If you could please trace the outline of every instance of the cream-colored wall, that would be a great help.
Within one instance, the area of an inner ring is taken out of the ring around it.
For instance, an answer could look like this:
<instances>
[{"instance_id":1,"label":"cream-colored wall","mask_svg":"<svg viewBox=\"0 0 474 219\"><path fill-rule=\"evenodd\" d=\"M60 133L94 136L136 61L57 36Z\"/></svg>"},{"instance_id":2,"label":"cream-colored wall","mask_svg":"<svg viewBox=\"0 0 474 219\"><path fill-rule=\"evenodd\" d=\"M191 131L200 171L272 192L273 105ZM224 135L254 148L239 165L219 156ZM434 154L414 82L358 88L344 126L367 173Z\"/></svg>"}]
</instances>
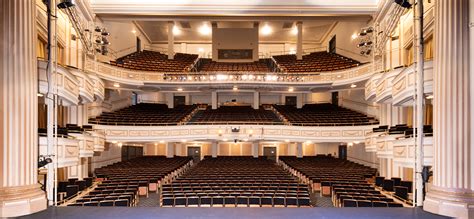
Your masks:
<instances>
[{"instance_id":1,"label":"cream-colored wall","mask_svg":"<svg viewBox=\"0 0 474 219\"><path fill-rule=\"evenodd\" d=\"M344 90L339 92L338 101L340 106L343 107L350 109L372 116L379 117L379 108L378 104L374 104L373 102L369 102L365 100L365 94L363 89L352 89L350 90Z\"/></svg>"},{"instance_id":2,"label":"cream-colored wall","mask_svg":"<svg viewBox=\"0 0 474 219\"><path fill-rule=\"evenodd\" d=\"M120 148L117 144L109 143L105 143L105 147L104 151L92 157L91 164L91 169L93 170L97 168L115 163L121 161L121 146Z\"/></svg>"},{"instance_id":3,"label":"cream-colored wall","mask_svg":"<svg viewBox=\"0 0 474 219\"><path fill-rule=\"evenodd\" d=\"M115 51L119 53L115 54L119 57L129 54L136 51L136 46L137 36L141 41L141 48L144 49L146 45L150 45L150 42L135 24L131 21L107 21L103 23L104 26L110 34L109 39L110 44L111 43L109 47L111 52ZM132 32L134 29L135 33Z\"/></svg>"},{"instance_id":4,"label":"cream-colored wall","mask_svg":"<svg viewBox=\"0 0 474 219\"><path fill-rule=\"evenodd\" d=\"M354 144L353 146L348 146L347 151L347 156L348 160L350 160L354 162L369 166L376 168L380 168L379 160L377 157L376 153L372 152L366 152L365 149L365 145L362 143L358 144Z\"/></svg>"},{"instance_id":5,"label":"cream-colored wall","mask_svg":"<svg viewBox=\"0 0 474 219\"><path fill-rule=\"evenodd\" d=\"M319 92L315 93L308 93L304 95L305 97L305 104L308 103L330 103L332 100L332 96L331 92Z\"/></svg>"},{"instance_id":6,"label":"cream-colored wall","mask_svg":"<svg viewBox=\"0 0 474 219\"><path fill-rule=\"evenodd\" d=\"M223 49L251 49L253 52L253 59L255 62L259 58L258 54L259 54L258 48L259 43L258 28L213 28L212 35L212 57L214 61L229 62L250 61L245 59L232 60L224 59L218 59L218 50Z\"/></svg>"}]
</instances>

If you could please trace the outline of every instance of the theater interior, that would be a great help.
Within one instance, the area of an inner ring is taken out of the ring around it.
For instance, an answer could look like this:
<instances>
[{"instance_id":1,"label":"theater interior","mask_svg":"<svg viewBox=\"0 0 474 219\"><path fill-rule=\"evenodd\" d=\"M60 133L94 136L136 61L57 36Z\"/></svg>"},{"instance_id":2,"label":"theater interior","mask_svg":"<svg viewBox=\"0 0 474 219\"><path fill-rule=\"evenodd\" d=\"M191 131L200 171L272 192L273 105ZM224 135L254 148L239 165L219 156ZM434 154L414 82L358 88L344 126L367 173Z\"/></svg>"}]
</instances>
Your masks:
<instances>
[{"instance_id":1,"label":"theater interior","mask_svg":"<svg viewBox=\"0 0 474 219\"><path fill-rule=\"evenodd\" d=\"M290 1L212 0L1 0L0 5L0 70L0 217L43 218L291 218L474 218L474 78L474 2L466 0L294 0Z\"/></svg>"}]
</instances>

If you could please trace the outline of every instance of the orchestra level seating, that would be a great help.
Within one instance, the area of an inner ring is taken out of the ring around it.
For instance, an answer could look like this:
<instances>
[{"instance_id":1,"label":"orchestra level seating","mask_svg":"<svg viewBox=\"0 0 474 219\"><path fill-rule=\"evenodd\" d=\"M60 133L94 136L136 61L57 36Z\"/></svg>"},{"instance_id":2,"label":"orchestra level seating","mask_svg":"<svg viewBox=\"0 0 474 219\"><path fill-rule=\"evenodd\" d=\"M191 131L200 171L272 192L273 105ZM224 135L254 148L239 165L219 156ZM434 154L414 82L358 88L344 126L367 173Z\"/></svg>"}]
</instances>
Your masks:
<instances>
[{"instance_id":1,"label":"orchestra level seating","mask_svg":"<svg viewBox=\"0 0 474 219\"><path fill-rule=\"evenodd\" d=\"M295 106L281 105L273 105L274 110L278 113L283 120L291 125L323 126L346 126L365 125L369 125L378 124L378 121L373 117L369 117L361 113L335 105L327 103L322 104L308 104L304 105L301 109L297 109Z\"/></svg>"},{"instance_id":2,"label":"orchestra level seating","mask_svg":"<svg viewBox=\"0 0 474 219\"><path fill-rule=\"evenodd\" d=\"M186 157L165 158L164 156L147 156L117 163L96 169L95 173L100 184L91 191L67 206L115 206L128 207L137 205L140 196L147 197L149 192L158 192L161 185L175 177L181 172L191 165L193 159Z\"/></svg>"},{"instance_id":3,"label":"orchestra level seating","mask_svg":"<svg viewBox=\"0 0 474 219\"><path fill-rule=\"evenodd\" d=\"M361 165L350 161L334 158L330 156L311 156L302 158L290 157L280 157L280 160L285 169L289 170L291 173L310 185L313 191L320 191L321 196L330 196L335 207L403 207L403 204L396 202L393 198L389 197L376 188L368 179L372 179L376 174L376 169Z\"/></svg>"},{"instance_id":4,"label":"orchestra level seating","mask_svg":"<svg viewBox=\"0 0 474 219\"><path fill-rule=\"evenodd\" d=\"M128 125L132 126L139 125L176 125L186 121L198 107L195 105L180 105L171 109L165 104L159 104L142 103L135 105L112 112L103 113L98 117L89 119L89 123L93 124L110 125Z\"/></svg>"},{"instance_id":5,"label":"orchestra level seating","mask_svg":"<svg viewBox=\"0 0 474 219\"><path fill-rule=\"evenodd\" d=\"M228 156L212 158L207 157L168 185L164 185L161 195L161 206L166 207L265 207L303 207L310 206L309 194L307 185L301 184L285 170L274 162L263 157L256 158L241 156L236 157Z\"/></svg>"},{"instance_id":6,"label":"orchestra level seating","mask_svg":"<svg viewBox=\"0 0 474 219\"><path fill-rule=\"evenodd\" d=\"M250 106L222 106L217 109L212 109L208 107L204 110L197 111L188 124L262 124L277 125L282 123L274 113L270 110L265 110L264 108L254 109Z\"/></svg>"},{"instance_id":7,"label":"orchestra level seating","mask_svg":"<svg viewBox=\"0 0 474 219\"><path fill-rule=\"evenodd\" d=\"M201 61L199 71L204 72L272 72L268 65L271 59L260 59L259 61L251 62L217 62L210 59L200 59Z\"/></svg>"},{"instance_id":8,"label":"orchestra level seating","mask_svg":"<svg viewBox=\"0 0 474 219\"><path fill-rule=\"evenodd\" d=\"M346 69L359 66L361 64L357 61L334 53L322 52L315 52L307 55L304 55L302 60L297 60L295 55L285 55L273 56L279 67L284 72L293 73L316 72L334 71Z\"/></svg>"},{"instance_id":9,"label":"orchestra level seating","mask_svg":"<svg viewBox=\"0 0 474 219\"><path fill-rule=\"evenodd\" d=\"M172 72L188 72L199 56L192 54L176 53L173 59L168 59L168 55L159 52L151 51L143 50L145 51L136 52L114 60L110 61L110 64L116 66L130 69L134 70L149 71Z\"/></svg>"}]
</instances>

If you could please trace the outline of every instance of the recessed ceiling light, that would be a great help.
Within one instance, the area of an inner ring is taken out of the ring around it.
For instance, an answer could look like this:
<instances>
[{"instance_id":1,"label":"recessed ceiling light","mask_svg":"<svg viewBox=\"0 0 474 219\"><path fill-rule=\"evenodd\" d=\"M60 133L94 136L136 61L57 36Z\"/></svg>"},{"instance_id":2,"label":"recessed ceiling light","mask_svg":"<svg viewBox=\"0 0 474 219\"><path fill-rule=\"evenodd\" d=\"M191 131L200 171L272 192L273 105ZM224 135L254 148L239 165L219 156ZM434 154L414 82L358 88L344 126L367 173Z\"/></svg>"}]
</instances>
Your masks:
<instances>
[{"instance_id":1,"label":"recessed ceiling light","mask_svg":"<svg viewBox=\"0 0 474 219\"><path fill-rule=\"evenodd\" d=\"M341 78L343 76L341 75L337 75L337 78Z\"/></svg>"},{"instance_id":2,"label":"recessed ceiling light","mask_svg":"<svg viewBox=\"0 0 474 219\"><path fill-rule=\"evenodd\" d=\"M242 140L245 142L247 142L249 140L246 138Z\"/></svg>"},{"instance_id":3,"label":"recessed ceiling light","mask_svg":"<svg viewBox=\"0 0 474 219\"><path fill-rule=\"evenodd\" d=\"M182 88L178 88L177 91L183 91L183 89Z\"/></svg>"},{"instance_id":4,"label":"recessed ceiling light","mask_svg":"<svg viewBox=\"0 0 474 219\"><path fill-rule=\"evenodd\" d=\"M224 138L223 141L228 141L228 139Z\"/></svg>"},{"instance_id":5,"label":"recessed ceiling light","mask_svg":"<svg viewBox=\"0 0 474 219\"><path fill-rule=\"evenodd\" d=\"M165 143L165 141L161 140L160 139L159 143Z\"/></svg>"},{"instance_id":6,"label":"recessed ceiling light","mask_svg":"<svg viewBox=\"0 0 474 219\"><path fill-rule=\"evenodd\" d=\"M118 83L114 83L114 85L113 86L117 88L121 87L120 86L120 84Z\"/></svg>"},{"instance_id":7,"label":"recessed ceiling light","mask_svg":"<svg viewBox=\"0 0 474 219\"><path fill-rule=\"evenodd\" d=\"M134 30L130 31L134 34L136 33L136 30Z\"/></svg>"},{"instance_id":8,"label":"recessed ceiling light","mask_svg":"<svg viewBox=\"0 0 474 219\"><path fill-rule=\"evenodd\" d=\"M118 142L116 141L112 141L113 144L116 144Z\"/></svg>"},{"instance_id":9,"label":"recessed ceiling light","mask_svg":"<svg viewBox=\"0 0 474 219\"><path fill-rule=\"evenodd\" d=\"M359 144L361 142L357 141L352 142L355 144Z\"/></svg>"},{"instance_id":10,"label":"recessed ceiling light","mask_svg":"<svg viewBox=\"0 0 474 219\"><path fill-rule=\"evenodd\" d=\"M261 32L263 35L270 35L272 32L272 28L267 24L266 24L262 27Z\"/></svg>"},{"instance_id":11,"label":"recessed ceiling light","mask_svg":"<svg viewBox=\"0 0 474 219\"><path fill-rule=\"evenodd\" d=\"M298 34L298 30L296 26L294 26L291 31L291 32L293 35L297 35Z\"/></svg>"},{"instance_id":12,"label":"recessed ceiling light","mask_svg":"<svg viewBox=\"0 0 474 219\"><path fill-rule=\"evenodd\" d=\"M180 141L184 143L188 141L186 139L182 139L184 140L182 140Z\"/></svg>"},{"instance_id":13,"label":"recessed ceiling light","mask_svg":"<svg viewBox=\"0 0 474 219\"><path fill-rule=\"evenodd\" d=\"M238 91L238 87L236 86L234 86L233 89L233 91Z\"/></svg>"},{"instance_id":14,"label":"recessed ceiling light","mask_svg":"<svg viewBox=\"0 0 474 219\"><path fill-rule=\"evenodd\" d=\"M203 24L198 30L200 34L205 35L209 35L212 31L212 30L207 24Z\"/></svg>"},{"instance_id":15,"label":"recessed ceiling light","mask_svg":"<svg viewBox=\"0 0 474 219\"><path fill-rule=\"evenodd\" d=\"M43 97L44 95L41 93L37 93L38 98L39 97Z\"/></svg>"},{"instance_id":16,"label":"recessed ceiling light","mask_svg":"<svg viewBox=\"0 0 474 219\"><path fill-rule=\"evenodd\" d=\"M291 141L287 139L284 141L287 142L287 143Z\"/></svg>"},{"instance_id":17,"label":"recessed ceiling light","mask_svg":"<svg viewBox=\"0 0 474 219\"><path fill-rule=\"evenodd\" d=\"M433 99L435 97L433 95L429 95L425 98L428 99Z\"/></svg>"},{"instance_id":18,"label":"recessed ceiling light","mask_svg":"<svg viewBox=\"0 0 474 219\"><path fill-rule=\"evenodd\" d=\"M172 31L173 35L177 35L181 34L181 30L175 25L174 24Z\"/></svg>"},{"instance_id":19,"label":"recessed ceiling light","mask_svg":"<svg viewBox=\"0 0 474 219\"><path fill-rule=\"evenodd\" d=\"M353 84L349 87L354 88L358 86L355 84Z\"/></svg>"},{"instance_id":20,"label":"recessed ceiling light","mask_svg":"<svg viewBox=\"0 0 474 219\"><path fill-rule=\"evenodd\" d=\"M289 92L293 92L294 90L293 86L292 88L291 86L288 90Z\"/></svg>"}]
</instances>

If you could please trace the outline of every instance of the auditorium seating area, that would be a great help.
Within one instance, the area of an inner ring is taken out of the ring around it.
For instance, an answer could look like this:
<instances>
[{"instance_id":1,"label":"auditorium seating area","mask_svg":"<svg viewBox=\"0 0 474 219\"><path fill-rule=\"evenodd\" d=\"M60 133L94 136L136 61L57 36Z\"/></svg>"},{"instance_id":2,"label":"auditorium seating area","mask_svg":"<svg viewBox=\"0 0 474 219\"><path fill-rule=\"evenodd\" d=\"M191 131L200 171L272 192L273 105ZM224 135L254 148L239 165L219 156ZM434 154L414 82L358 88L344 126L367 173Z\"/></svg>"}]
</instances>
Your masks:
<instances>
[{"instance_id":1,"label":"auditorium seating area","mask_svg":"<svg viewBox=\"0 0 474 219\"><path fill-rule=\"evenodd\" d=\"M295 55L285 55L273 56L279 67L283 72L292 73L317 72L321 72L342 70L350 68L359 66L361 64L357 61L334 53L322 52L315 52L307 55L304 55L302 60L297 60Z\"/></svg>"},{"instance_id":2,"label":"auditorium seating area","mask_svg":"<svg viewBox=\"0 0 474 219\"><path fill-rule=\"evenodd\" d=\"M146 156L126 161L117 163L96 169L95 173L100 184L87 194L67 206L120 206L124 207L135 206L138 202L140 196L147 197L149 192L157 192L163 183L171 181L175 177L182 172L192 164L192 159L187 157L181 157L167 158L163 156Z\"/></svg>"},{"instance_id":3,"label":"auditorium seating area","mask_svg":"<svg viewBox=\"0 0 474 219\"><path fill-rule=\"evenodd\" d=\"M117 59L118 60L111 60L109 64L116 66L134 70L149 71L172 72L188 72L198 57L198 55L192 54L176 53L173 59L168 59L167 55L159 52L151 51L143 50L145 51L136 52Z\"/></svg>"},{"instance_id":4,"label":"auditorium seating area","mask_svg":"<svg viewBox=\"0 0 474 219\"><path fill-rule=\"evenodd\" d=\"M294 175L298 177L304 182L308 183L313 191L319 191L322 196L331 196L334 206L339 207L403 207L403 205L397 202L392 198L388 197L375 188L370 181L377 173L376 169L361 165L350 161L334 158L330 156L318 155L320 156L313 156L300 158L283 156L279 158L284 168L288 170Z\"/></svg>"},{"instance_id":5,"label":"auditorium seating area","mask_svg":"<svg viewBox=\"0 0 474 219\"><path fill-rule=\"evenodd\" d=\"M258 109L254 109L250 106L222 106L217 109L212 109L209 107L205 110L198 110L188 124L203 124L270 124L277 125L282 123L274 113L270 110L266 110L262 108Z\"/></svg>"},{"instance_id":6,"label":"auditorium seating area","mask_svg":"<svg viewBox=\"0 0 474 219\"><path fill-rule=\"evenodd\" d=\"M274 162L263 157L257 158L241 156L235 157L230 156L214 158L207 157L174 181L168 185L164 185L161 197L161 202L163 207L260 207L303 207L310 206L309 194L307 185L301 184L293 177Z\"/></svg>"},{"instance_id":7,"label":"auditorium seating area","mask_svg":"<svg viewBox=\"0 0 474 219\"><path fill-rule=\"evenodd\" d=\"M193 112L197 109L197 105L183 105L177 106L170 110L166 104L161 104L141 103L136 105L135 105L112 112L103 113L98 117L89 119L89 123L93 124L110 125L121 125L134 126L145 125L149 126L154 125L177 125L182 123L189 119Z\"/></svg>"},{"instance_id":8,"label":"auditorium seating area","mask_svg":"<svg viewBox=\"0 0 474 219\"><path fill-rule=\"evenodd\" d=\"M384 177L376 177L375 180L375 186L376 186L382 190L385 191L389 192L394 194L394 196L405 202L410 203L411 199L410 194L412 193L413 189L413 182L411 181L402 181L401 178L397 177L392 177L391 179L387 179Z\"/></svg>"},{"instance_id":9,"label":"auditorium seating area","mask_svg":"<svg viewBox=\"0 0 474 219\"><path fill-rule=\"evenodd\" d=\"M58 184L58 200L63 201L73 198L85 190L93 185L93 180L95 180L91 177L87 177L82 180L78 180L77 178L72 178L67 181L59 181Z\"/></svg>"},{"instance_id":10,"label":"auditorium seating area","mask_svg":"<svg viewBox=\"0 0 474 219\"><path fill-rule=\"evenodd\" d=\"M283 120L291 125L314 126L345 126L368 125L372 125L380 123L373 117L369 117L361 113L335 105L327 103L322 104L306 104L301 109L297 109L295 106L281 105L273 105L274 110L281 116Z\"/></svg>"},{"instance_id":11,"label":"auditorium seating area","mask_svg":"<svg viewBox=\"0 0 474 219\"><path fill-rule=\"evenodd\" d=\"M251 62L217 62L210 59L200 59L201 63L198 71L205 72L272 72L268 65L270 61L269 59L260 59L259 61Z\"/></svg>"}]
</instances>

